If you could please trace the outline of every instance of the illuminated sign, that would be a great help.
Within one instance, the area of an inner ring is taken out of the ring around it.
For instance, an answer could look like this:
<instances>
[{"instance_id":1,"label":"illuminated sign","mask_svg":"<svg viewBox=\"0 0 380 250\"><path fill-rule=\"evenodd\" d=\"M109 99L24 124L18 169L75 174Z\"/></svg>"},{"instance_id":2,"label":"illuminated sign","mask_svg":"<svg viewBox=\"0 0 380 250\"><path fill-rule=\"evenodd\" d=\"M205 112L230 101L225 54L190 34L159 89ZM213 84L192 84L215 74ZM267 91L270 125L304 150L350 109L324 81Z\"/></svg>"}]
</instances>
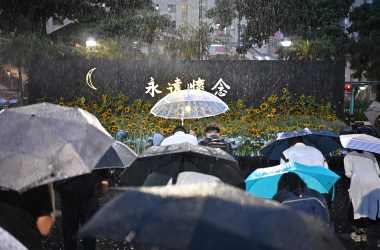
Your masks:
<instances>
[{"instance_id":1,"label":"illuminated sign","mask_svg":"<svg viewBox=\"0 0 380 250\"><path fill-rule=\"evenodd\" d=\"M212 91L214 95L221 97L225 97L228 93L228 91L232 88L221 78L220 78L211 89L211 93ZM162 93L162 92L159 88L159 84L156 84L154 78L150 76L150 81L145 85L148 85L144 88L146 89L145 94L149 94L151 97L155 97L157 95ZM205 89L205 80L199 77L198 78L197 80L193 80L190 82L186 84L187 89L200 90L204 91ZM182 80L179 78L177 76L174 82L170 82L168 83L168 87L166 89L171 93L177 91L182 90L182 86L183 84Z\"/></svg>"},{"instance_id":2,"label":"illuminated sign","mask_svg":"<svg viewBox=\"0 0 380 250\"><path fill-rule=\"evenodd\" d=\"M89 87L94 90L98 90L97 89L94 85L92 80L92 76L93 72L97 69L95 68L91 68L93 69L90 69L86 75L86 82Z\"/></svg>"}]
</instances>

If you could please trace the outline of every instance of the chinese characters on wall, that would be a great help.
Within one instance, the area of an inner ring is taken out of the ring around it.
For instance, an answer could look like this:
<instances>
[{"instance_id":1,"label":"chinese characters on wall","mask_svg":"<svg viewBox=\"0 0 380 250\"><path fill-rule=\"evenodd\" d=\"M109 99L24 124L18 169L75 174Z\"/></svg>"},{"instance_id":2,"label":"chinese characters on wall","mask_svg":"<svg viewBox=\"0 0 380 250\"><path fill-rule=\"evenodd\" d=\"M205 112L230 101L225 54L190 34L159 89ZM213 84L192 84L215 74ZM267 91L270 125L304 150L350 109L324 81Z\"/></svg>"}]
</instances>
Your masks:
<instances>
[{"instance_id":1,"label":"chinese characters on wall","mask_svg":"<svg viewBox=\"0 0 380 250\"><path fill-rule=\"evenodd\" d=\"M197 80L193 80L185 85L182 81L182 80L177 77L173 82L171 82L167 83L168 86L166 88L169 92L170 93L184 89L201 90L205 91L205 80L200 78L199 76ZM228 93L228 91L232 88L221 78L220 78L211 89L211 92L215 95L219 97L225 97ZM155 97L157 95L162 93L162 92L159 88L159 84L155 83L155 79L151 76L150 79L145 88L146 89L145 94L149 94L151 97ZM182 86L186 86L183 89Z\"/></svg>"}]
</instances>

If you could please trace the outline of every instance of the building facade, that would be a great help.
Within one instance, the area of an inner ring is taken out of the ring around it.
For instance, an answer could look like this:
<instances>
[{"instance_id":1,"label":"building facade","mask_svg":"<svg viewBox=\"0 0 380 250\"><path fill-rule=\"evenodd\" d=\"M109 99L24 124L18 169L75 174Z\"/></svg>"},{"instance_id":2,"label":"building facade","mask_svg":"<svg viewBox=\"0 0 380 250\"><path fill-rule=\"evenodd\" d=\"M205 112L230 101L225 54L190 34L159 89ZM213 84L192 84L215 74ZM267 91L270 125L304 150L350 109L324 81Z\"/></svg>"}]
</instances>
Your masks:
<instances>
[{"instance_id":1,"label":"building facade","mask_svg":"<svg viewBox=\"0 0 380 250\"><path fill-rule=\"evenodd\" d=\"M168 15L172 21L172 27L179 28L183 26L197 28L201 23L206 23L212 27L214 31L211 36L213 41L211 45L216 46L223 44L225 47L225 53L230 53L239 46L239 31L238 26L239 24L238 19L233 20L231 25L223 30L218 30L218 24L214 23L212 19L207 18L207 12L211 9L215 7L215 0L153 0L155 9L162 15Z\"/></svg>"}]
</instances>

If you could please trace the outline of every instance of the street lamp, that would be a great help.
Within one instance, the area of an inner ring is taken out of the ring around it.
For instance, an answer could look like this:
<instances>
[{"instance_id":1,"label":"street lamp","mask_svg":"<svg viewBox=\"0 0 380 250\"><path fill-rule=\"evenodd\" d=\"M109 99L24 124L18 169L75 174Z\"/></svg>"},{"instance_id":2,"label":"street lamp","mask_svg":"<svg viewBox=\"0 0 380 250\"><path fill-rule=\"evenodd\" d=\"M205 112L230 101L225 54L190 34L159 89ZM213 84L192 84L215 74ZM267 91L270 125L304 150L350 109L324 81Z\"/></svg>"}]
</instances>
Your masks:
<instances>
[{"instance_id":1,"label":"street lamp","mask_svg":"<svg viewBox=\"0 0 380 250\"><path fill-rule=\"evenodd\" d=\"M285 39L280 42L281 46L286 47L290 47L292 45L292 41L289 39Z\"/></svg>"},{"instance_id":2,"label":"street lamp","mask_svg":"<svg viewBox=\"0 0 380 250\"><path fill-rule=\"evenodd\" d=\"M159 4L156 4L155 9L157 11L159 11Z\"/></svg>"},{"instance_id":3,"label":"street lamp","mask_svg":"<svg viewBox=\"0 0 380 250\"><path fill-rule=\"evenodd\" d=\"M87 37L86 44L86 48L87 48L91 49L96 47L97 45L97 43L95 39L91 37L89 37L88 39Z\"/></svg>"}]
</instances>

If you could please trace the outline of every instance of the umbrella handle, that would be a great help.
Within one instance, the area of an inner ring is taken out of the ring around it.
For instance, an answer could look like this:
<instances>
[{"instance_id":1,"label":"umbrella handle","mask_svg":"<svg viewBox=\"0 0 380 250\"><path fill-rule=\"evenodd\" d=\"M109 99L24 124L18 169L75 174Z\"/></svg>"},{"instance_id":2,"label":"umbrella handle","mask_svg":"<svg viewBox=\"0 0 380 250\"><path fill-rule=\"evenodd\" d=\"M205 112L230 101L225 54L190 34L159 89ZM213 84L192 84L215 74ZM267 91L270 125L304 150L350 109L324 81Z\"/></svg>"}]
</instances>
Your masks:
<instances>
[{"instance_id":1,"label":"umbrella handle","mask_svg":"<svg viewBox=\"0 0 380 250\"><path fill-rule=\"evenodd\" d=\"M56 211L55 200L55 196L54 187L52 183L50 183L48 184L49 194L51 199L52 211L51 215L53 218L54 220L56 217Z\"/></svg>"}]
</instances>

